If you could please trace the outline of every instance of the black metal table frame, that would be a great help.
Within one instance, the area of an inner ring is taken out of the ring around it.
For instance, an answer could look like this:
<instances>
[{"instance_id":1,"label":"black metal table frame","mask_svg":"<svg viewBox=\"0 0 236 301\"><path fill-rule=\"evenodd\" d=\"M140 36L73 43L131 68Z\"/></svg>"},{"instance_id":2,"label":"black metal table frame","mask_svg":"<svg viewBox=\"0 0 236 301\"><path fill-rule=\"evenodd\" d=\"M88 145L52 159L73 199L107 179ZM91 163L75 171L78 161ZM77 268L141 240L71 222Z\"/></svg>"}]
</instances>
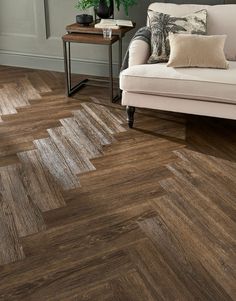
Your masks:
<instances>
[{"instance_id":1,"label":"black metal table frame","mask_svg":"<svg viewBox=\"0 0 236 301\"><path fill-rule=\"evenodd\" d=\"M63 40L64 63L65 70L66 84L66 93L68 97L72 96L73 94L77 92L82 88L88 85L95 86L104 87L108 87L104 85L93 84L89 84L88 81L91 79L87 78L85 79L76 84L72 87L72 83L71 62L71 43L81 43L73 41L71 42ZM121 68L122 62L122 37L120 34L118 40L113 43L107 45L105 44L95 44L93 45L108 46L109 68L109 80L97 79L92 79L92 81L103 83L108 83L109 85L110 98L111 102L115 102L119 100L121 97L121 92L119 88L118 89L118 93L114 98L114 89L113 68L113 64L112 59L113 55L112 46L114 44L118 41L119 45L118 70L122 69Z\"/></svg>"}]
</instances>

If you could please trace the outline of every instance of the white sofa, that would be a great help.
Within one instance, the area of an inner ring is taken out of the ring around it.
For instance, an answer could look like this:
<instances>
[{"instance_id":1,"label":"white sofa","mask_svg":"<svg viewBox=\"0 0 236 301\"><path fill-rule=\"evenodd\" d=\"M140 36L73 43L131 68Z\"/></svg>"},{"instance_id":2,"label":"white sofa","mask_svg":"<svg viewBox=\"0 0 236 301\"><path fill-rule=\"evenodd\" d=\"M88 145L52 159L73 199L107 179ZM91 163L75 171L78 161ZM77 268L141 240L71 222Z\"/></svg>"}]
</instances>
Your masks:
<instances>
[{"instance_id":1,"label":"white sofa","mask_svg":"<svg viewBox=\"0 0 236 301\"><path fill-rule=\"evenodd\" d=\"M122 105L127 106L128 120L129 127L133 126L134 115L135 107L147 108L209 116L218 117L236 120L236 4L228 5L214 5L216 6L183 4L183 5L163 3L153 3L148 7L153 10L177 16L183 16L204 8L208 11L207 35L222 34L226 34L227 38L225 48L226 57L229 61L229 70L201 68L176 68L166 67L166 64L146 64L150 54L150 47L146 42L139 40L135 40L131 43L129 53L129 67L120 73L120 87L123 91L122 96Z\"/></svg>"}]
</instances>

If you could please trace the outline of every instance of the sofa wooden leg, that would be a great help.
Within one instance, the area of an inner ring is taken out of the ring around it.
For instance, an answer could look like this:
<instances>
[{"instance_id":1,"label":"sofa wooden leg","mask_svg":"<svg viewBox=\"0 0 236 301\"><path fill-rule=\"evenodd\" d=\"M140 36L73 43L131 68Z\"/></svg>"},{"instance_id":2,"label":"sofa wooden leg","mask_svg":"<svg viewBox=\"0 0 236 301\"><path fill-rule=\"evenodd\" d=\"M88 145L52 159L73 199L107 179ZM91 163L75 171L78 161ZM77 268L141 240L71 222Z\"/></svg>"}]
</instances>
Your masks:
<instances>
[{"instance_id":1,"label":"sofa wooden leg","mask_svg":"<svg viewBox=\"0 0 236 301\"><path fill-rule=\"evenodd\" d=\"M134 119L135 107L129 106L127 106L126 109L127 115L127 119L129 128L132 128L133 127Z\"/></svg>"}]
</instances>

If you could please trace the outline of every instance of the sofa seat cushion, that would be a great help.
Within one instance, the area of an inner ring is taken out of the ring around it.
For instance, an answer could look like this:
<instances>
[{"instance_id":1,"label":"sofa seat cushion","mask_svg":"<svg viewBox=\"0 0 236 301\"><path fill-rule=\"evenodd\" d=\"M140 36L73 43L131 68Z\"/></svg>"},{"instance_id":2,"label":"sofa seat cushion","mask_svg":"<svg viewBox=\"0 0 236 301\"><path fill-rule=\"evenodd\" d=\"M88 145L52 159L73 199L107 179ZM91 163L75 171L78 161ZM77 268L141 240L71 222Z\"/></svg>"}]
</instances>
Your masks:
<instances>
[{"instance_id":1,"label":"sofa seat cushion","mask_svg":"<svg viewBox=\"0 0 236 301\"><path fill-rule=\"evenodd\" d=\"M203 68L177 68L167 67L165 63L151 65L149 64L133 66L123 71L120 76L120 88L125 91L130 92L179 98L193 99L198 100L204 100L236 104L236 61L230 61L228 70Z\"/></svg>"}]
</instances>

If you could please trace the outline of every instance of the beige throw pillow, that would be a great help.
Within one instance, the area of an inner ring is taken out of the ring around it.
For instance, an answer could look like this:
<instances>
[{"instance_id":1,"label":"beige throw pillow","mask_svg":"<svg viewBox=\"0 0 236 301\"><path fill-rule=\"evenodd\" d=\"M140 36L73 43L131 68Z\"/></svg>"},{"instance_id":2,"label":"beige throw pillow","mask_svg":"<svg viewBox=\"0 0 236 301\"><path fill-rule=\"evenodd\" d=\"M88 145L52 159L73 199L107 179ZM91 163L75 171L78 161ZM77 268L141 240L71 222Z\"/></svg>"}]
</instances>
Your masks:
<instances>
[{"instance_id":1,"label":"beige throw pillow","mask_svg":"<svg viewBox=\"0 0 236 301\"><path fill-rule=\"evenodd\" d=\"M227 69L229 65L226 60L224 52L224 48L226 37L225 35L204 36L202 35L180 34L169 34L170 50L170 56L169 60L167 64L168 67L193 67L210 68L214 68Z\"/></svg>"}]
</instances>

